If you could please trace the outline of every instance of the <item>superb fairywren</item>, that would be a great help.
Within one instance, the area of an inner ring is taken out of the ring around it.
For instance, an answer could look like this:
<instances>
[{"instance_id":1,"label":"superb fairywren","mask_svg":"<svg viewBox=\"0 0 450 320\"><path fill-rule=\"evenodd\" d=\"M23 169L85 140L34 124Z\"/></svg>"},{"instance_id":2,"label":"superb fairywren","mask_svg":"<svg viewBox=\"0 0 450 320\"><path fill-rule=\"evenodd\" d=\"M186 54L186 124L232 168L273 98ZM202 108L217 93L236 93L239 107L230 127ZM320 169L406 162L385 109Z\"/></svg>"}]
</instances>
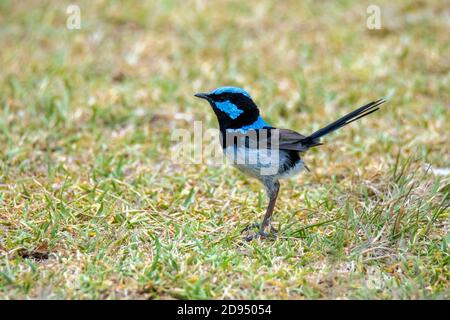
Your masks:
<instances>
[{"instance_id":1,"label":"superb fairywren","mask_svg":"<svg viewBox=\"0 0 450 320\"><path fill-rule=\"evenodd\" d=\"M198 93L194 96L207 100L210 104L218 119L221 135L221 143L225 154L237 168L262 182L266 189L269 200L268 206L263 220L256 235L267 238L266 227L270 228L271 217L274 209L280 186L279 180L299 173L304 168L308 169L299 155L312 147L321 145L320 138L350 123L376 111L385 100L380 99L365 105L346 115L308 136L303 135L292 130L275 128L267 123L260 115L260 111L247 91L236 87L221 87L208 93ZM248 236L246 240L250 240L255 236Z\"/></svg>"}]
</instances>

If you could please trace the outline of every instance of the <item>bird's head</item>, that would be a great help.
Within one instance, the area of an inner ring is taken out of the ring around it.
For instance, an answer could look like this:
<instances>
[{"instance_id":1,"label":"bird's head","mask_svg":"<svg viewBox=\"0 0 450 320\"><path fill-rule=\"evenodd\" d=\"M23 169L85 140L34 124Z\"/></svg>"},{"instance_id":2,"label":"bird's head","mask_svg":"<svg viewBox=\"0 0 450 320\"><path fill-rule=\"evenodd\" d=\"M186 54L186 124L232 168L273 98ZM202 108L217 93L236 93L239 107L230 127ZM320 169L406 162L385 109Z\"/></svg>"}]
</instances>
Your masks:
<instances>
[{"instance_id":1,"label":"bird's head","mask_svg":"<svg viewBox=\"0 0 450 320\"><path fill-rule=\"evenodd\" d=\"M208 101L213 109L216 115L221 129L238 129L244 126L254 123L259 118L259 109L252 99L248 92L243 89L235 87L220 87L208 93L199 93L195 94L196 97L204 99Z\"/></svg>"}]
</instances>

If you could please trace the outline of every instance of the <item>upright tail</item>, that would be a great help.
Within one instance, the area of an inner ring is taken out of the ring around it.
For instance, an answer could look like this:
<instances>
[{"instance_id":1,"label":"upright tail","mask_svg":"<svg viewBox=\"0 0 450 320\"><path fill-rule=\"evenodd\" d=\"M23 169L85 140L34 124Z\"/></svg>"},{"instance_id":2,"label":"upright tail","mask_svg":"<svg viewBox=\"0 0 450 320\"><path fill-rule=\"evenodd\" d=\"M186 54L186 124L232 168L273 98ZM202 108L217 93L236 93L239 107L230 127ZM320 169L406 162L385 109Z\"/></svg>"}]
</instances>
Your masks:
<instances>
[{"instance_id":1,"label":"upright tail","mask_svg":"<svg viewBox=\"0 0 450 320\"><path fill-rule=\"evenodd\" d=\"M320 145L319 139L324 136L332 132L337 130L342 127L347 125L378 110L380 105L386 101L383 99L379 99L369 103L351 112L330 124L320 129L309 136L302 140L302 144L310 146Z\"/></svg>"}]
</instances>

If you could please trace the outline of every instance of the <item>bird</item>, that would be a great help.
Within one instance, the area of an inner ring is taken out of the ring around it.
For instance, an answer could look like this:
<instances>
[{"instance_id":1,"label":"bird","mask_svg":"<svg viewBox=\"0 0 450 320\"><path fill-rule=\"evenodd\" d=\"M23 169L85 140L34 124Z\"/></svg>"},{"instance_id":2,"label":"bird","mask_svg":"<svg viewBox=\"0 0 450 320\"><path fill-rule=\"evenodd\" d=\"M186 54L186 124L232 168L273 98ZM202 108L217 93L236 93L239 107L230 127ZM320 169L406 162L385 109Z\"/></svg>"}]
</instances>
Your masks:
<instances>
[{"instance_id":1,"label":"bird","mask_svg":"<svg viewBox=\"0 0 450 320\"><path fill-rule=\"evenodd\" d=\"M212 108L217 118L220 132L220 142L226 157L231 161L233 165L246 174L260 181L265 188L268 200L268 204L261 224L254 224L259 231L244 238L249 241L255 238L269 239L269 234L273 236L277 231L270 226L280 188L280 180L294 176L298 174L305 169L309 171L302 157L305 152L311 148L322 145L321 138L353 122L371 114L379 109L380 105L387 101L382 98L366 104L307 136L301 134L293 130L274 127L264 120L257 105L247 91L239 87L223 86L208 92L195 93L195 97L206 100Z\"/></svg>"}]
</instances>

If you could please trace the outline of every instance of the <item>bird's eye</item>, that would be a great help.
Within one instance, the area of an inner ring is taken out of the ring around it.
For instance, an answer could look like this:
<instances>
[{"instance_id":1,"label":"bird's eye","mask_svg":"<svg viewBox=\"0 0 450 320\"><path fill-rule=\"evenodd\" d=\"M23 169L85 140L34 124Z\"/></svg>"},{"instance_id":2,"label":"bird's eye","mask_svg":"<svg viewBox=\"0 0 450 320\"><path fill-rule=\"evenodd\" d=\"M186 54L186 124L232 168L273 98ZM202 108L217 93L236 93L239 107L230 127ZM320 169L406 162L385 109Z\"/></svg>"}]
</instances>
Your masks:
<instances>
[{"instance_id":1,"label":"bird's eye","mask_svg":"<svg viewBox=\"0 0 450 320\"><path fill-rule=\"evenodd\" d=\"M227 93L223 93L221 94L214 94L213 96L213 100L215 101L222 102L230 99L229 95Z\"/></svg>"}]
</instances>

